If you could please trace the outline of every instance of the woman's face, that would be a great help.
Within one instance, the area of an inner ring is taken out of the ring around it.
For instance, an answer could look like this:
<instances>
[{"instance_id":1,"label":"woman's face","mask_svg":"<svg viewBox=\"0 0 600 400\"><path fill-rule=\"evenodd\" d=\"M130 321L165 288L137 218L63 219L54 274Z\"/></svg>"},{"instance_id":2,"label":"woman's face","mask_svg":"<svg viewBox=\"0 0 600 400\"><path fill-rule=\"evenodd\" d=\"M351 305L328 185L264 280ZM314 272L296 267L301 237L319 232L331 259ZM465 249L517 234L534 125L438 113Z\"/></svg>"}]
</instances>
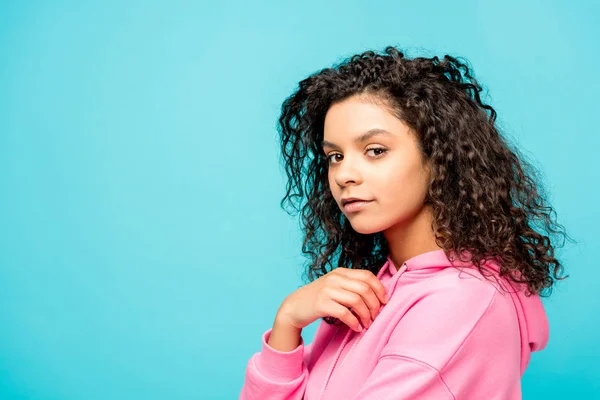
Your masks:
<instances>
[{"instance_id":1,"label":"woman's face","mask_svg":"<svg viewBox=\"0 0 600 400\"><path fill-rule=\"evenodd\" d=\"M328 177L331 193L356 232L367 234L384 231L388 228L411 223L414 217L422 210L428 189L430 174L429 164L422 164L422 155L416 138L407 125L384 108L355 96L331 106L325 117L323 149L329 164ZM342 198L353 197L369 200L360 210L348 210L343 207ZM361 136L373 130L385 131L359 140Z\"/></svg>"}]
</instances>

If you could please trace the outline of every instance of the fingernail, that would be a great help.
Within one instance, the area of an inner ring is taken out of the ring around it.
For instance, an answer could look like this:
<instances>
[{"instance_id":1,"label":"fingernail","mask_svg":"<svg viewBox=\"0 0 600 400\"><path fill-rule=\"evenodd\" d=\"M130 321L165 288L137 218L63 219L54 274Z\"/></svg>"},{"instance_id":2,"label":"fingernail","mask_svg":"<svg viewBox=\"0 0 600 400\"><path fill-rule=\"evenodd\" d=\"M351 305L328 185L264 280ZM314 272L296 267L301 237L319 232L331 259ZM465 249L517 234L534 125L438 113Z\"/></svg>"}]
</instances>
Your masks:
<instances>
[{"instance_id":1,"label":"fingernail","mask_svg":"<svg viewBox=\"0 0 600 400\"><path fill-rule=\"evenodd\" d=\"M363 329L361 325L358 326L358 331L361 332L362 332Z\"/></svg>"}]
</instances>

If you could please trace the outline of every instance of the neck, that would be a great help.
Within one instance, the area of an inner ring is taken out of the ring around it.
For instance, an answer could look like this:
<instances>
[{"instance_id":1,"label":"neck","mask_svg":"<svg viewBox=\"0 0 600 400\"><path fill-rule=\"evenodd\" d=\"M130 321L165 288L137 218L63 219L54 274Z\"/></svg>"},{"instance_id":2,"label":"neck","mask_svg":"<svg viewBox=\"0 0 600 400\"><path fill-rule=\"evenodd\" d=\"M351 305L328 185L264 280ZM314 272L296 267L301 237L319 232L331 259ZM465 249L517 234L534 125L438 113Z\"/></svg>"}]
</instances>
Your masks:
<instances>
[{"instance_id":1,"label":"neck","mask_svg":"<svg viewBox=\"0 0 600 400\"><path fill-rule=\"evenodd\" d=\"M432 228L433 216L430 204L425 204L417 214L411 218L400 222L384 231L384 235L388 243L390 251L390 258L398 269L406 260L423 253L441 249L435 242L435 235Z\"/></svg>"}]
</instances>

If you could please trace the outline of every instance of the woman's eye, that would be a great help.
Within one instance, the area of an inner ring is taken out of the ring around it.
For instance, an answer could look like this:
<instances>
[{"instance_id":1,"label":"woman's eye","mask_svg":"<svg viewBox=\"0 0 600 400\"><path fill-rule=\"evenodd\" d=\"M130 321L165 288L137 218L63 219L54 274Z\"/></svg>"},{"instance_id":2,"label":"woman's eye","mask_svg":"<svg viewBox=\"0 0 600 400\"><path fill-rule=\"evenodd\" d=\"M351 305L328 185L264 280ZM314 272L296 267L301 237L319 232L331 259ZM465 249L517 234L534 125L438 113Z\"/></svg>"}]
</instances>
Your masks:
<instances>
[{"instance_id":1,"label":"woman's eye","mask_svg":"<svg viewBox=\"0 0 600 400\"><path fill-rule=\"evenodd\" d=\"M371 148L366 151L375 151L376 153L375 157L377 157L381 155L387 151L387 149L379 147L375 148ZM379 153L376 152L380 151L379 152Z\"/></svg>"},{"instance_id":2,"label":"woman's eye","mask_svg":"<svg viewBox=\"0 0 600 400\"><path fill-rule=\"evenodd\" d=\"M374 153L374 156L370 156L373 158L378 158L382 156L386 151L387 153L387 149L381 147L377 147L375 148L371 148L366 150L367 153L371 151L375 152ZM326 157L329 164L330 163L337 164L334 162L332 162L332 158L337 156L341 156L342 155L338 153L335 153L331 154Z\"/></svg>"},{"instance_id":3,"label":"woman's eye","mask_svg":"<svg viewBox=\"0 0 600 400\"><path fill-rule=\"evenodd\" d=\"M339 155L340 154L335 153L337 154L333 154L329 155L326 157L329 164L330 163L331 165L332 161L332 157L335 157Z\"/></svg>"}]
</instances>

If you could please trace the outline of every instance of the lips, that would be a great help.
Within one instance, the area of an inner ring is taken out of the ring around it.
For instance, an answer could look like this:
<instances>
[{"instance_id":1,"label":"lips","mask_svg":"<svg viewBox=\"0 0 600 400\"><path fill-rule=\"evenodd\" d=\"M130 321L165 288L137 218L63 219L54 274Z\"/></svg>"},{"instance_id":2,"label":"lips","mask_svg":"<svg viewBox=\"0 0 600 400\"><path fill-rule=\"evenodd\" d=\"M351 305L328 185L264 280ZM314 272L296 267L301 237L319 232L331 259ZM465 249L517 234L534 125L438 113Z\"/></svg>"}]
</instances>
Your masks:
<instances>
[{"instance_id":1,"label":"lips","mask_svg":"<svg viewBox=\"0 0 600 400\"><path fill-rule=\"evenodd\" d=\"M373 200L356 200L354 201L349 201L345 203L343 207L345 212L350 213L354 213L359 211L368 206L372 201Z\"/></svg>"},{"instance_id":2,"label":"lips","mask_svg":"<svg viewBox=\"0 0 600 400\"><path fill-rule=\"evenodd\" d=\"M350 203L359 201L363 201L367 202L372 200L360 199L361 198L348 197L350 198L345 198L341 200L341 202L343 206Z\"/></svg>"}]
</instances>

